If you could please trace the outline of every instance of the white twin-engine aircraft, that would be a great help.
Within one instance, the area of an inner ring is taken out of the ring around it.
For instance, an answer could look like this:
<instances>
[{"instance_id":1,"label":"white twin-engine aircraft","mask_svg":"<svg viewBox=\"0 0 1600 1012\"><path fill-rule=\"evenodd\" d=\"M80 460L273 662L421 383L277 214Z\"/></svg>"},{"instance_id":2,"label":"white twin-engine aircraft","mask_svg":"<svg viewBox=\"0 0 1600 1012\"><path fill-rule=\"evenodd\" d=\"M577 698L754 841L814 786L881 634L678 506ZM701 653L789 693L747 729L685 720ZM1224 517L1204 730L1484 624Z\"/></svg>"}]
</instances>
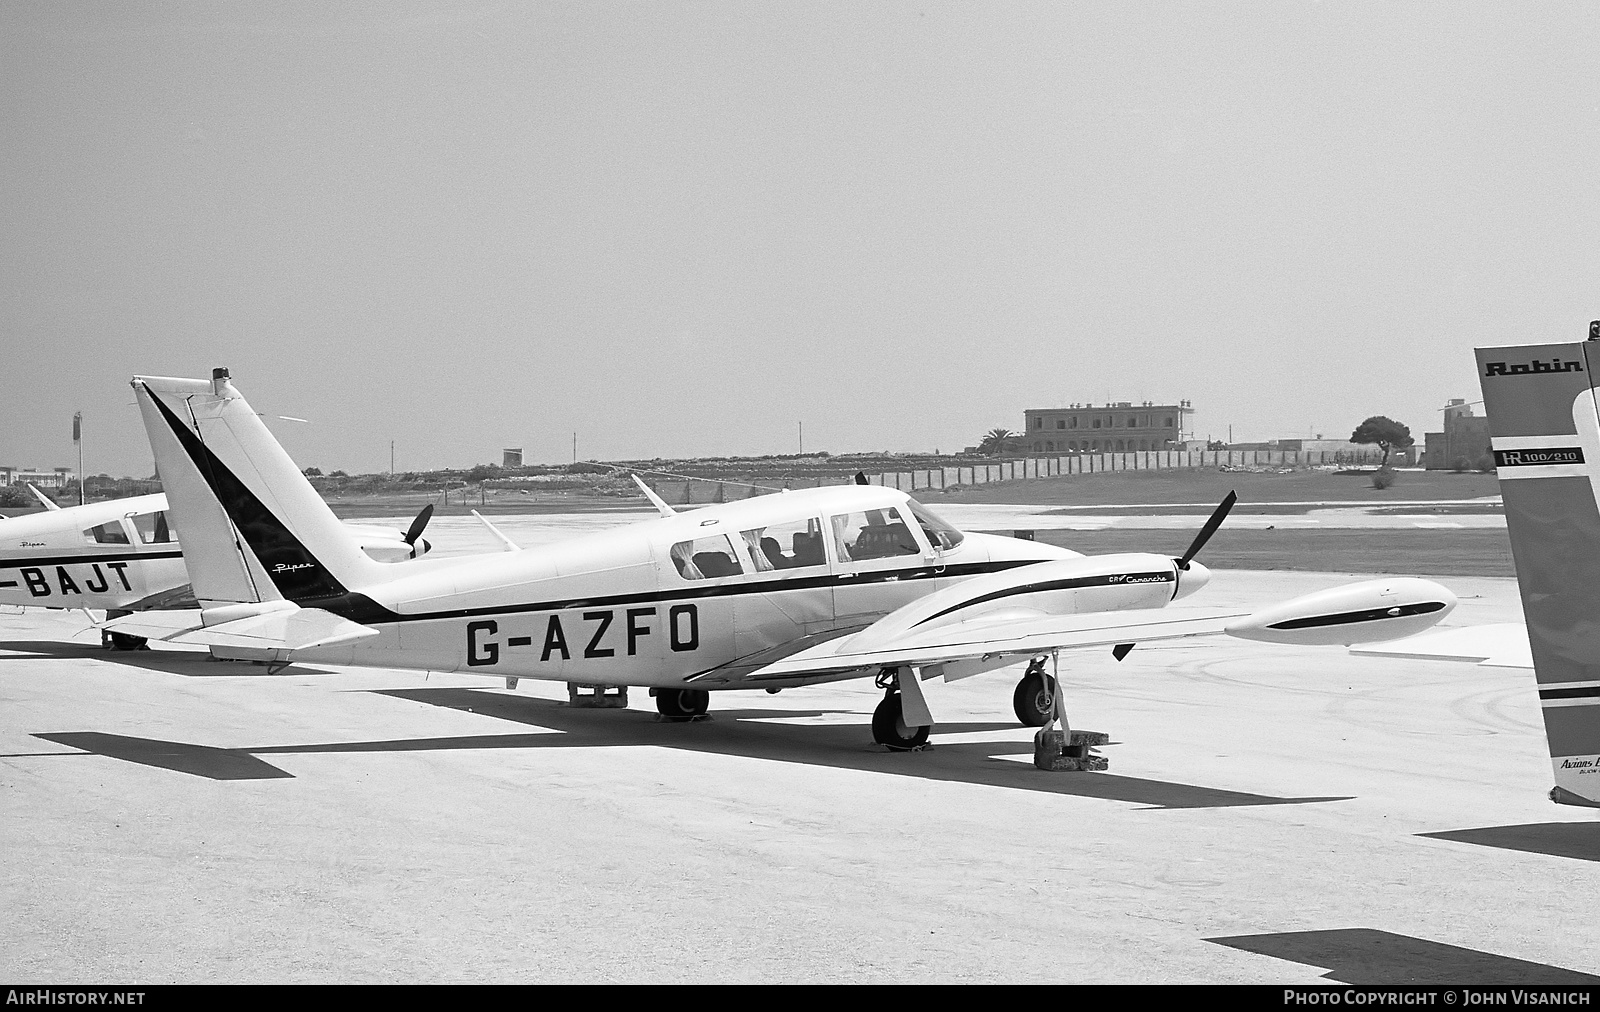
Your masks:
<instances>
[{"instance_id":1,"label":"white twin-engine aircraft","mask_svg":"<svg viewBox=\"0 0 1600 1012\"><path fill-rule=\"evenodd\" d=\"M33 489L46 511L0 520L0 604L27 607L106 610L113 615L142 610L196 607L174 523L168 517L168 498L162 493L63 508ZM432 511L428 506L407 531L372 525L341 524L343 536L375 561L394 562L417 557L430 547L420 535ZM132 650L145 644L143 637L124 632L111 632L111 646Z\"/></svg>"},{"instance_id":2,"label":"white twin-engine aircraft","mask_svg":"<svg viewBox=\"0 0 1600 1012\"><path fill-rule=\"evenodd\" d=\"M133 383L202 611L199 617L148 612L108 624L121 632L236 649L271 662L314 661L556 680L582 685L649 686L662 715L687 718L706 713L712 689L777 689L872 676L887 691L872 720L874 739L894 750L919 748L933 723L922 680L963 678L1025 658L1034 658L1014 696L1022 723L1043 727L1057 710L1057 692L1044 663L1064 647L1113 646L1119 659L1138 642L1215 633L1281 642L1343 644L1403 637L1433 625L1454 607L1455 597L1441 585L1414 578L1385 579L1312 594L1252 615L1166 606L1203 588L1210 574L1193 557L1220 524L1234 498L1225 500L1181 558L1139 553L1086 558L1055 546L959 531L906 494L883 486L849 485L776 494L674 514L536 549L379 565L343 536L336 519L220 368L211 381L138 376Z\"/></svg>"}]
</instances>

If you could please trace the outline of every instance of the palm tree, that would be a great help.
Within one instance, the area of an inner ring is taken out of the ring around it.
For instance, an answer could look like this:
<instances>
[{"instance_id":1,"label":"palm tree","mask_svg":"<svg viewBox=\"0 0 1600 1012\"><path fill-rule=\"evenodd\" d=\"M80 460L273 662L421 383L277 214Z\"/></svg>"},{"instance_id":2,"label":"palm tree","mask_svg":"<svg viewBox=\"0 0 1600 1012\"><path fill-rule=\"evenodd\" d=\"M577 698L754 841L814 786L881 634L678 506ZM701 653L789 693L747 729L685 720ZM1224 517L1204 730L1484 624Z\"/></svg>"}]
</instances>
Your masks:
<instances>
[{"instance_id":1,"label":"palm tree","mask_svg":"<svg viewBox=\"0 0 1600 1012\"><path fill-rule=\"evenodd\" d=\"M978 448L981 453L992 456L999 455L1012 448L1012 444L1017 434L1005 428L996 428L989 431L980 443Z\"/></svg>"}]
</instances>

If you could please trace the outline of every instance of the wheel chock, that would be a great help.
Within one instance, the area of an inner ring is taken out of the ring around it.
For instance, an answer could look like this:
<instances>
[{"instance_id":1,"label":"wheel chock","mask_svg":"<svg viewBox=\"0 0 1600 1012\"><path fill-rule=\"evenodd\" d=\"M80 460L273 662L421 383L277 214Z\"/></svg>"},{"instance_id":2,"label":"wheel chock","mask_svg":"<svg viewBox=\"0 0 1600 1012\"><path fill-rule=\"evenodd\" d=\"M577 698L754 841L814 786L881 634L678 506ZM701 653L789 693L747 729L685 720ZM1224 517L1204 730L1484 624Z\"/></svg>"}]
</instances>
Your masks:
<instances>
[{"instance_id":1,"label":"wheel chock","mask_svg":"<svg viewBox=\"0 0 1600 1012\"><path fill-rule=\"evenodd\" d=\"M1090 748L1108 744L1110 738L1106 733L1082 730L1062 731L1045 727L1035 734L1034 765L1039 769L1053 772L1076 771L1102 771L1108 768L1109 763L1106 757L1090 754Z\"/></svg>"},{"instance_id":2,"label":"wheel chock","mask_svg":"<svg viewBox=\"0 0 1600 1012\"><path fill-rule=\"evenodd\" d=\"M569 705L578 708L626 708L628 704L627 686L595 685L587 685L576 683L567 683L569 695Z\"/></svg>"}]
</instances>

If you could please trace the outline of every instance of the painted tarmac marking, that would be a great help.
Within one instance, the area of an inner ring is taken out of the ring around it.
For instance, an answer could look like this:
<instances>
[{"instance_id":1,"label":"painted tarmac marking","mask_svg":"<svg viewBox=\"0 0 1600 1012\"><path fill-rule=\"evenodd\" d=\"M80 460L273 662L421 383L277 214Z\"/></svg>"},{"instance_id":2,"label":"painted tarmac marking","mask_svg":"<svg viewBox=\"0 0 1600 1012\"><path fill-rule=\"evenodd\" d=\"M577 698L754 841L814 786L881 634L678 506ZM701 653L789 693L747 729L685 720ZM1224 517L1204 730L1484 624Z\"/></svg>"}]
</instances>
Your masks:
<instances>
[{"instance_id":1,"label":"painted tarmac marking","mask_svg":"<svg viewBox=\"0 0 1600 1012\"><path fill-rule=\"evenodd\" d=\"M1213 943L1289 961L1327 969L1324 978L1355 985L1387 985L1410 984L1459 985L1466 983L1486 985L1600 983L1600 976L1371 928L1349 928L1326 930L1204 938Z\"/></svg>"}]
</instances>

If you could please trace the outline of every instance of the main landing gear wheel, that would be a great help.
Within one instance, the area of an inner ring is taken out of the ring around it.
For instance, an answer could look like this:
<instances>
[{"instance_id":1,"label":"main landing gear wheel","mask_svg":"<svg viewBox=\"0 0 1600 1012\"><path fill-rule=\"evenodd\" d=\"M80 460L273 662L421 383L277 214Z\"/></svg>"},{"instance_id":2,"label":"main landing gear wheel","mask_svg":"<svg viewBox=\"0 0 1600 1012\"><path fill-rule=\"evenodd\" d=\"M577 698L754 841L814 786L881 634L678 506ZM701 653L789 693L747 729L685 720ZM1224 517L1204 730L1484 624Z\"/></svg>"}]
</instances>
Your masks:
<instances>
[{"instance_id":1,"label":"main landing gear wheel","mask_svg":"<svg viewBox=\"0 0 1600 1012\"><path fill-rule=\"evenodd\" d=\"M147 642L146 637L102 630L102 646L113 650L122 651L140 650L146 648ZM133 614L130 610L111 609L106 612L106 620L118 619Z\"/></svg>"},{"instance_id":2,"label":"main landing gear wheel","mask_svg":"<svg viewBox=\"0 0 1600 1012\"><path fill-rule=\"evenodd\" d=\"M655 693L656 707L662 716L670 718L691 718L705 715L709 707L709 692L703 690L685 689L660 689Z\"/></svg>"},{"instance_id":3,"label":"main landing gear wheel","mask_svg":"<svg viewBox=\"0 0 1600 1012\"><path fill-rule=\"evenodd\" d=\"M890 690L874 711L872 725L874 740L893 751L909 751L923 747L927 743L931 729L927 727L912 727L907 725L904 719L901 693L896 690Z\"/></svg>"},{"instance_id":4,"label":"main landing gear wheel","mask_svg":"<svg viewBox=\"0 0 1600 1012\"><path fill-rule=\"evenodd\" d=\"M1050 723L1053 716L1056 687L1055 680L1044 673L1042 666L1030 665L1015 689L1013 700L1014 711L1018 720L1025 726L1042 727Z\"/></svg>"}]
</instances>

